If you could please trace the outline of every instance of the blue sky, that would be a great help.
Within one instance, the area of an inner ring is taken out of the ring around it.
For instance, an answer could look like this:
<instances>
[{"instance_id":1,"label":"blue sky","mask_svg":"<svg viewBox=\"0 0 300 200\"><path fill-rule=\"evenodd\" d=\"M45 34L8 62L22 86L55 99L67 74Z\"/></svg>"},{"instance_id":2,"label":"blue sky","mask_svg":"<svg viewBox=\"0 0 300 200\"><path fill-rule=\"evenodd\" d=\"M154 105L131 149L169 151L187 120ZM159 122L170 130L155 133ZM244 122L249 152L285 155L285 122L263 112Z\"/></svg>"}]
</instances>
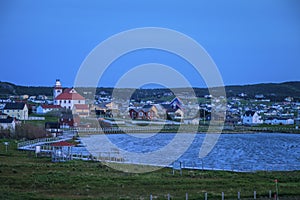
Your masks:
<instances>
[{"instance_id":1,"label":"blue sky","mask_svg":"<svg viewBox=\"0 0 300 200\"><path fill-rule=\"evenodd\" d=\"M88 54L101 42L113 35L129 29L145 27L162 27L172 29L183 33L191 37L204 47L216 64L226 85L247 84L269 82L300 81L300 2L296 0L256 0L202 1L198 0L190 1L167 1L153 0L149 1L131 0L114 0L106 1L86 0L78 1L46 0L42 1L0 0L0 64L1 68L0 81L8 81L19 85L52 86L56 78L60 78L64 86L72 86L78 70L81 64ZM180 68L180 72L188 78L193 86L200 87L206 86L200 77L196 76L191 66L183 60L165 52L154 51L149 51L136 52L123 57L113 63L102 80L100 86L113 86L115 82L121 75L137 64L152 62L157 62Z\"/></svg>"}]
</instances>

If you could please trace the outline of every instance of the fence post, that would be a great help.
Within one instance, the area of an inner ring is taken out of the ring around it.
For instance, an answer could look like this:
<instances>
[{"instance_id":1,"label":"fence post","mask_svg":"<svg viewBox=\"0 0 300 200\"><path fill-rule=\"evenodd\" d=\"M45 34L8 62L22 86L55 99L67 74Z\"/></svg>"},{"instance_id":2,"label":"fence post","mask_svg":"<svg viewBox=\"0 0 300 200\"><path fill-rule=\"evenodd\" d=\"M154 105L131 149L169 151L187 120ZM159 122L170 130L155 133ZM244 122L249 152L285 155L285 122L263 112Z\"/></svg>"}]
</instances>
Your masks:
<instances>
[{"instance_id":1,"label":"fence post","mask_svg":"<svg viewBox=\"0 0 300 200\"><path fill-rule=\"evenodd\" d=\"M186 193L186 200L188 200L188 193Z\"/></svg>"},{"instance_id":2,"label":"fence post","mask_svg":"<svg viewBox=\"0 0 300 200\"><path fill-rule=\"evenodd\" d=\"M168 194L167 197L168 200L170 200L170 194Z\"/></svg>"},{"instance_id":3,"label":"fence post","mask_svg":"<svg viewBox=\"0 0 300 200\"><path fill-rule=\"evenodd\" d=\"M224 192L222 192L222 200L224 200Z\"/></svg>"},{"instance_id":4,"label":"fence post","mask_svg":"<svg viewBox=\"0 0 300 200\"><path fill-rule=\"evenodd\" d=\"M269 199L273 198L272 197L272 192L273 191L269 190Z\"/></svg>"},{"instance_id":5,"label":"fence post","mask_svg":"<svg viewBox=\"0 0 300 200\"><path fill-rule=\"evenodd\" d=\"M240 200L240 192L238 192L238 200Z\"/></svg>"},{"instance_id":6,"label":"fence post","mask_svg":"<svg viewBox=\"0 0 300 200\"><path fill-rule=\"evenodd\" d=\"M150 196L150 200L152 200L152 193Z\"/></svg>"},{"instance_id":7,"label":"fence post","mask_svg":"<svg viewBox=\"0 0 300 200\"><path fill-rule=\"evenodd\" d=\"M256 200L256 191L254 191L254 200Z\"/></svg>"},{"instance_id":8,"label":"fence post","mask_svg":"<svg viewBox=\"0 0 300 200\"><path fill-rule=\"evenodd\" d=\"M205 200L207 200L207 196L208 196L206 191L205 194Z\"/></svg>"}]
</instances>

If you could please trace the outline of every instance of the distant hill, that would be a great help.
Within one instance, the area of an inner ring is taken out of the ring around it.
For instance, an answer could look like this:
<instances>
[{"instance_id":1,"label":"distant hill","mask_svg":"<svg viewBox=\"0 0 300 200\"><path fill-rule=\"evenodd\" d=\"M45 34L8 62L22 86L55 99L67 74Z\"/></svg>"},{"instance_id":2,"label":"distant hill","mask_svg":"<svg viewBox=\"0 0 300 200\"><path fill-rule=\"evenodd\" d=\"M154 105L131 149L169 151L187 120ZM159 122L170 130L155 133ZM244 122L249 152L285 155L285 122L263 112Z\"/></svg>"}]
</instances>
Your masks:
<instances>
[{"instance_id":1,"label":"distant hill","mask_svg":"<svg viewBox=\"0 0 300 200\"><path fill-rule=\"evenodd\" d=\"M235 86L226 86L227 97L228 96L236 96L241 93L245 93L251 98L258 94L262 94L267 98L274 99L278 99L284 98L289 96L293 97L297 99L300 99L300 81L295 81L293 82L275 83L255 84L251 85Z\"/></svg>"},{"instance_id":2,"label":"distant hill","mask_svg":"<svg viewBox=\"0 0 300 200\"><path fill-rule=\"evenodd\" d=\"M20 95L22 95L26 94L31 96L32 95L38 95L40 94L48 96L52 96L52 92L53 88L51 87L44 87L26 86L19 86L11 83L5 82L0 82L0 96Z\"/></svg>"},{"instance_id":3,"label":"distant hill","mask_svg":"<svg viewBox=\"0 0 300 200\"><path fill-rule=\"evenodd\" d=\"M16 88L17 86L11 83L5 82L0 82L0 94L1 96L10 95L14 95L18 94L16 92Z\"/></svg>"},{"instance_id":4,"label":"distant hill","mask_svg":"<svg viewBox=\"0 0 300 200\"><path fill-rule=\"evenodd\" d=\"M249 98L254 98L258 94L263 94L265 97L275 101L280 101L284 98L290 96L300 101L300 81L292 81L294 82L273 83L269 83L246 85L241 85L227 86L225 87L226 91L228 97L232 97L237 96L242 93L246 93ZM0 96L2 97L12 95L21 95L25 94L30 95L40 95L52 96L52 87L47 87L25 86L19 86L11 83L5 82L0 82ZM138 91L139 95L145 94L146 96L150 96L154 94L162 94L165 92L170 92L170 89L139 89ZM197 96L201 97L209 93L207 88L194 88L195 92ZM107 91L109 94L114 89L110 88L98 88L97 91ZM178 91L183 90L179 88Z\"/></svg>"}]
</instances>

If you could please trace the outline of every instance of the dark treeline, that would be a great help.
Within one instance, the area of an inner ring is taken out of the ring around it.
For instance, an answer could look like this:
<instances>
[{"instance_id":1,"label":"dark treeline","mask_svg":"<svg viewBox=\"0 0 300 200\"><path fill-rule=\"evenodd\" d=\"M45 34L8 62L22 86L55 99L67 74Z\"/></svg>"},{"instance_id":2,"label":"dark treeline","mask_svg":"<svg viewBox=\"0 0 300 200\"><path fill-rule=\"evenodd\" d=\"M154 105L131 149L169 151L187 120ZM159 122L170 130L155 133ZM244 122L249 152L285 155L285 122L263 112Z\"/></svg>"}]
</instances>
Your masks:
<instances>
[{"instance_id":1,"label":"dark treeline","mask_svg":"<svg viewBox=\"0 0 300 200\"><path fill-rule=\"evenodd\" d=\"M300 101L300 81L294 81L296 82L273 83L260 84L246 85L225 86L227 97L236 97L243 93L247 94L247 99L254 99L255 95L262 94L266 98L272 101L282 101L284 98L289 96L294 98L296 101ZM5 82L0 82L0 93L1 97L12 95L22 95L26 94L31 96L44 95L48 96L52 96L52 92L53 88L51 87L22 86L20 86ZM144 99L153 97L156 99L158 99L169 93L184 93L185 88L180 88L170 89L166 88L148 89L137 89L135 90L123 88L118 90L118 95L128 95L129 92L132 93L131 98L136 99ZM91 99L94 93L100 96L111 96L115 88L110 88L98 87L95 93L95 88L77 88L78 92ZM198 97L202 97L210 93L207 88L194 88L195 95Z\"/></svg>"}]
</instances>

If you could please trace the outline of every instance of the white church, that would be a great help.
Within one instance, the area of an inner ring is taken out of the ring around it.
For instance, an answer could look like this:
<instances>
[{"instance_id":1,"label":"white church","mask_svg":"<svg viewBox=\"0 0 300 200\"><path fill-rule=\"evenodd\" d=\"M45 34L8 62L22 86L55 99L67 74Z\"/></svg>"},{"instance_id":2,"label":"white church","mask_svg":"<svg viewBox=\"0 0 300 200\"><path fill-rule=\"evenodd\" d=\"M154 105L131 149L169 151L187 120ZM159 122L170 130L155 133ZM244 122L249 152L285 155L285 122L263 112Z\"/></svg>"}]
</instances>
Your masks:
<instances>
[{"instance_id":1,"label":"white church","mask_svg":"<svg viewBox=\"0 0 300 200\"><path fill-rule=\"evenodd\" d=\"M53 92L54 105L59 105L63 108L69 109L72 110L74 106L74 105L78 105L85 104L85 98L78 93L77 92L74 88L68 88L63 90L61 83L59 79L57 79L54 87Z\"/></svg>"}]
</instances>

